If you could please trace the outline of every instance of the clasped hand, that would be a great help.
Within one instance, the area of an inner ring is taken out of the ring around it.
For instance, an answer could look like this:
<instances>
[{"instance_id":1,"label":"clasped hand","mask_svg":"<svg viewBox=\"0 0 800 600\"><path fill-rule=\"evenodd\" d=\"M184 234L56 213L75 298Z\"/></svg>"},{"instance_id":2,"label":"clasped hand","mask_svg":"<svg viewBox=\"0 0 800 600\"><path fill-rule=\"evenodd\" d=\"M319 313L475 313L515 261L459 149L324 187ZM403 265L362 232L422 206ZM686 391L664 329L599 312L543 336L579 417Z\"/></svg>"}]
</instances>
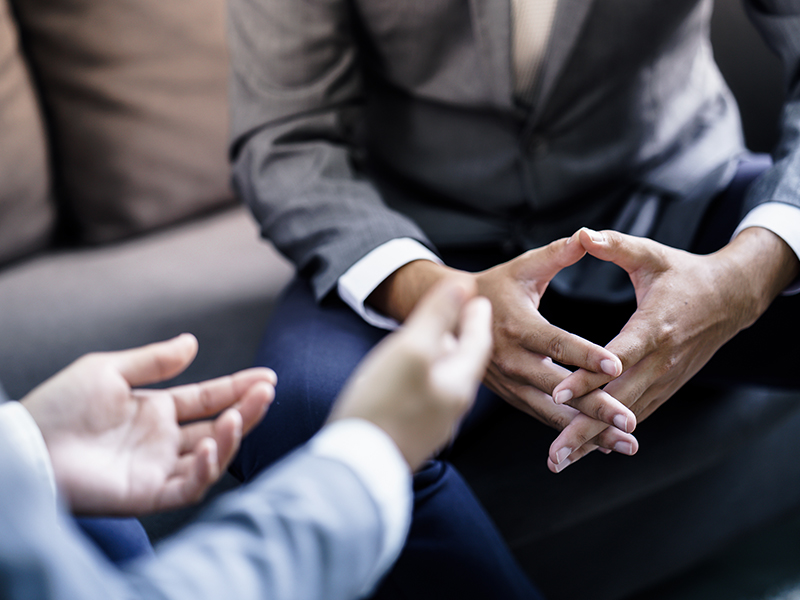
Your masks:
<instances>
[{"instance_id":1,"label":"clasped hand","mask_svg":"<svg viewBox=\"0 0 800 600\"><path fill-rule=\"evenodd\" d=\"M544 247L529 251L519 257L475 275L480 294L492 300L494 315L494 351L484 381L487 386L512 405L559 431L576 422L591 424L597 429L597 434L584 441L587 450L598 448L630 455L638 450L638 442L631 434L636 424L636 418L630 409L598 386L566 400L564 404L555 403L552 396L555 388L570 375L567 365L608 378L618 376L622 371L622 364L613 351L602 347L550 324L538 310L540 301L553 277L562 269L579 261L586 253L576 234L570 238L558 240ZM558 463L563 463L569 455L558 455Z\"/></svg>"},{"instance_id":2,"label":"clasped hand","mask_svg":"<svg viewBox=\"0 0 800 600\"><path fill-rule=\"evenodd\" d=\"M600 388L632 409L639 421L649 416L702 368L718 349L740 331L754 323L797 271L797 259L781 239L765 229L751 228L745 230L723 249L711 255L697 255L663 245L649 239L633 237L613 231L599 232L583 229L577 233L579 243L588 253L599 259L615 263L628 273L635 289L637 309L620 332L605 348L621 359L624 373L617 377L580 368L554 387L553 395L557 402L594 393ZM602 435L606 425L583 417L576 419L564 429L551 446L548 462L549 469L558 472L592 450L592 439Z\"/></svg>"}]
</instances>

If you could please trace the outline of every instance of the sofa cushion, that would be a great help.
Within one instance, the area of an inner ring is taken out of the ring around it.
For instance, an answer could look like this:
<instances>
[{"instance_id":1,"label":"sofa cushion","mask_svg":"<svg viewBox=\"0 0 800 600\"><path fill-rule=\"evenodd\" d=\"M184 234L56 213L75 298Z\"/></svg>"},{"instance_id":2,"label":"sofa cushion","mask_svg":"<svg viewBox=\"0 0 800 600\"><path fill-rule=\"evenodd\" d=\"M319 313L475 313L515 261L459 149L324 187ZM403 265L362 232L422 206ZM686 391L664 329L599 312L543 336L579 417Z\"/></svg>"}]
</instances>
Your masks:
<instances>
[{"instance_id":1,"label":"sofa cushion","mask_svg":"<svg viewBox=\"0 0 800 600\"><path fill-rule=\"evenodd\" d=\"M238 206L170 228L100 248L63 249L38 256L0 271L0 380L11 398L18 398L84 353L125 348L157 341L186 331L196 334L201 346L195 362L173 382L184 383L226 374L251 365L275 300L292 275L294 269L268 244L259 238L257 225L247 209Z\"/></svg>"},{"instance_id":2,"label":"sofa cushion","mask_svg":"<svg viewBox=\"0 0 800 600\"><path fill-rule=\"evenodd\" d=\"M17 33L7 0L0 0L0 139L2 143L0 154L0 264L19 257L46 245L54 220L55 211L50 199L50 184L45 137L40 113L27 69L19 49Z\"/></svg>"},{"instance_id":3,"label":"sofa cushion","mask_svg":"<svg viewBox=\"0 0 800 600\"><path fill-rule=\"evenodd\" d=\"M116 0L12 0L33 72L37 81L52 134L53 158L59 201L74 220L84 241L105 242L171 223L231 201L227 155L227 66L224 0Z\"/></svg>"}]
</instances>

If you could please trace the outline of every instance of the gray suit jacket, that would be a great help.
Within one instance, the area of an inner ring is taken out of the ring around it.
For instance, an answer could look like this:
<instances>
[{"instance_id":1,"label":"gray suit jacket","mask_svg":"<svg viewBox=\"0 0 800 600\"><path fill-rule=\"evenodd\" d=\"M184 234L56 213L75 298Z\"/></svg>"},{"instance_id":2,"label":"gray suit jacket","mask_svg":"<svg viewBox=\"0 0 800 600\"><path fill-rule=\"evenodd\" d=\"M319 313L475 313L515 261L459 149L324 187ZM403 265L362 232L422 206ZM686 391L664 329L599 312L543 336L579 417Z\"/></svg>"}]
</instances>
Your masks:
<instances>
[{"instance_id":1,"label":"gray suit jacket","mask_svg":"<svg viewBox=\"0 0 800 600\"><path fill-rule=\"evenodd\" d=\"M711 197L728 182L743 147L738 109L713 60L708 34L712 0L560 0L541 77L524 104L513 99L509 0L232 0L230 7L234 180L268 236L311 280L318 298L327 294L344 271L367 252L391 238L407 236L439 248L495 244L521 251L570 234L581 226L618 229L686 248ZM798 205L800 94L800 0L752 0L747 3L753 21L784 59L790 88L777 164L751 197L751 204L772 200ZM630 291L623 273L618 283L584 272L579 278L566 273L553 283L569 294L611 298L618 284Z\"/></svg>"},{"instance_id":2,"label":"gray suit jacket","mask_svg":"<svg viewBox=\"0 0 800 600\"><path fill-rule=\"evenodd\" d=\"M51 492L22 467L16 448L0 437L0 597L5 600L94 599L141 598L151 600L159 598L182 599L341 599L356 598L374 576L377 558L380 553L383 530L375 502L352 471L342 463L298 451L260 477L240 493L232 493L195 524L160 548L156 557L133 562L122 571L107 562L74 527L72 521L55 512Z\"/></svg>"}]
</instances>

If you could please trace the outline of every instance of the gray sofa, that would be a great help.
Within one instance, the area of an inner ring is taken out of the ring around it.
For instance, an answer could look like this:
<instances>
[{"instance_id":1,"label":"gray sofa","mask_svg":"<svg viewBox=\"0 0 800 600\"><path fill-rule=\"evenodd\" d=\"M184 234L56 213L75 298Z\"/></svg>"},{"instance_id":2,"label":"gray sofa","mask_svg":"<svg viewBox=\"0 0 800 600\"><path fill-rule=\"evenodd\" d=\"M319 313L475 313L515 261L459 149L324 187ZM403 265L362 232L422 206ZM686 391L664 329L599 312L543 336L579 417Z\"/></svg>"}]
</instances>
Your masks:
<instances>
[{"instance_id":1,"label":"gray sofa","mask_svg":"<svg viewBox=\"0 0 800 600\"><path fill-rule=\"evenodd\" d=\"M10 395L17 398L85 352L137 346L190 330L200 339L200 350L196 361L178 382L214 376L249 366L271 307L293 269L262 239L249 212L237 203L230 192L227 159L227 61L224 42L224 0L202 0L170 7L154 1L114 3L114 8L97 1L39 0L9 3L0 0L0 264L0 341L0 380Z\"/></svg>"},{"instance_id":2,"label":"gray sofa","mask_svg":"<svg viewBox=\"0 0 800 600\"><path fill-rule=\"evenodd\" d=\"M199 380L249 366L272 305L294 271L259 235L250 214L236 203L229 188L227 157L226 55L224 41L224 0L195 0L191 3L135 0L105 3L95 0L0 0L0 367L0 379L11 396L17 398L85 352L135 346L190 330L201 341L198 359L177 381ZM734 401L743 408L769 405L782 424L758 447L742 446L742 451L723 463L699 463L683 489L698 489L712 480L719 489L740 490L742 485L761 485L773 502L766 511L748 510L735 494L701 493L703 511L725 510L742 516L727 537L708 539L699 531L678 536L679 540L700 540L687 551L672 547L660 548L671 569L660 568L661 556L626 547L613 525L627 519L626 495L614 495L615 506L601 504L605 519L586 522L527 519L525 507L513 502L516 477L503 478L501 466L481 464L481 456L465 451L453 457L483 500L526 568L556 597L580 598L591 588L595 599L622 597L690 564L741 532L800 504L800 489L794 484L788 494L772 479L758 480L764 460L800 450L800 419L792 396L771 397L757 390L742 390ZM766 151L775 140L775 122L782 90L780 67L743 17L739 1L720 0L715 17L714 41L720 62L742 104L747 137L752 148ZM542 449L526 447L525 423L509 417L487 433L516 452L544 455ZM583 496L567 482L546 500L563 514L596 496ZM604 579L604 554L618 549L618 564L631 561L631 576ZM155 539L183 522L186 512L145 521ZM665 409L664 428L651 433L657 453L692 451L669 446L670 410ZM652 490L631 490L631 495L648 496L654 511L666 510L681 499ZM580 576L565 576L585 554L570 541L588 532L589 558ZM641 520L629 526L651 527L654 540L676 530L680 523ZM748 436L746 410L732 416L732 429ZM722 398L703 396L709 411ZM787 475L800 481L799 460Z\"/></svg>"},{"instance_id":3,"label":"gray sofa","mask_svg":"<svg viewBox=\"0 0 800 600\"><path fill-rule=\"evenodd\" d=\"M232 207L179 225L100 248L56 249L4 268L0 275L0 379L10 396L19 397L82 354L90 351L119 349L159 340L186 331L196 334L201 346L196 361L175 381L190 381L225 374L251 365L258 342L275 299L292 274L292 269L269 245L260 240L251 216L243 207Z\"/></svg>"}]
</instances>

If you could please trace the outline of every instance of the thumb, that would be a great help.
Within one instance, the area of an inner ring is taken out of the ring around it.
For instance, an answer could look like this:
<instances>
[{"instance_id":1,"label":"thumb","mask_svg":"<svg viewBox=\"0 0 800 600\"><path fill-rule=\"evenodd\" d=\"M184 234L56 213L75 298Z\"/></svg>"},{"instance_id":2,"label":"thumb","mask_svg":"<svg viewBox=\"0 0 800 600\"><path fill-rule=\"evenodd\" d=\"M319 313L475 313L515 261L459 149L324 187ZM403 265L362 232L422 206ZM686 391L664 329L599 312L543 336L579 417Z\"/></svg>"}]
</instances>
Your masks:
<instances>
[{"instance_id":1,"label":"thumb","mask_svg":"<svg viewBox=\"0 0 800 600\"><path fill-rule=\"evenodd\" d=\"M662 266L663 260L657 249L657 245L649 239L632 236L615 231L608 230L600 232L585 228L578 231L580 243L589 254L601 260L614 263L629 273L646 266L657 269Z\"/></svg>"},{"instance_id":2,"label":"thumb","mask_svg":"<svg viewBox=\"0 0 800 600\"><path fill-rule=\"evenodd\" d=\"M424 296L406 321L404 330L423 347L432 348L440 348L442 337L447 333L456 333L462 309L467 300L476 294L476 285L472 280L458 278L444 279Z\"/></svg>"},{"instance_id":3,"label":"thumb","mask_svg":"<svg viewBox=\"0 0 800 600\"><path fill-rule=\"evenodd\" d=\"M169 379L177 375L187 368L194 359L198 348L198 342L193 335L186 333L172 339L132 349L109 353L109 357L120 373L129 383L133 387L155 383Z\"/></svg>"},{"instance_id":4,"label":"thumb","mask_svg":"<svg viewBox=\"0 0 800 600\"><path fill-rule=\"evenodd\" d=\"M447 391L446 396L459 395L463 403L463 411L474 401L478 385L484 374L491 355L492 345L492 309L490 301L483 297L477 297L470 300L463 309L460 321L460 335L452 352L433 369L434 381L440 389Z\"/></svg>"},{"instance_id":5,"label":"thumb","mask_svg":"<svg viewBox=\"0 0 800 600\"><path fill-rule=\"evenodd\" d=\"M518 258L524 262L523 273L530 277L536 277L549 281L561 270L576 263L586 254L586 250L578 241L578 231L570 237L558 239L542 247L527 252Z\"/></svg>"}]
</instances>

